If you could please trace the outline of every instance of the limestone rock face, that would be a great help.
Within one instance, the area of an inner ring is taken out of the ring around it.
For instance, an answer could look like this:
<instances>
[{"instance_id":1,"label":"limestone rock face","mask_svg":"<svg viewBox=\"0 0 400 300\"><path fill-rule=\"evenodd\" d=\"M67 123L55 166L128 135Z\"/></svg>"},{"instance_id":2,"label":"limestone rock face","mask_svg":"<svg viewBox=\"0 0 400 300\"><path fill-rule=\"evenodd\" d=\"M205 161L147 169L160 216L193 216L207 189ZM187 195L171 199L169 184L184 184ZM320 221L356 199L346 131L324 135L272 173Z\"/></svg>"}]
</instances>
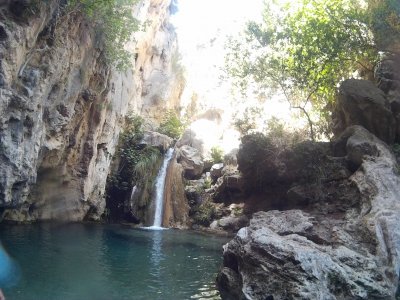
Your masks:
<instances>
[{"instance_id":1,"label":"limestone rock face","mask_svg":"<svg viewBox=\"0 0 400 300\"><path fill-rule=\"evenodd\" d=\"M200 152L196 149L187 145L185 145L179 148L179 153L177 157L177 161L181 164L184 170L184 174L185 178L189 179L193 179L200 178L204 168L204 163Z\"/></svg>"},{"instance_id":2,"label":"limestone rock face","mask_svg":"<svg viewBox=\"0 0 400 300\"><path fill-rule=\"evenodd\" d=\"M158 34L167 23L169 0L153 0L139 3L134 10L140 21L153 20L147 31L138 35L138 44L128 46L137 48L137 59L134 63L135 69L122 73L104 64L104 58L96 45L95 32L90 23L79 12L63 16L59 10L58 1L39 2L37 13L30 13L21 20L9 6L1 4L0 9L5 19L0 20L0 53L2 60L0 72L0 207L5 209L0 219L19 221L58 219L65 220L99 219L105 208L104 191L112 157L115 151L124 118L129 110L138 111L147 100L142 97L143 86L147 85L147 77L141 75L140 69L149 71L155 66L156 56L151 60L147 51L154 45L160 47L165 44ZM169 62L173 51L169 48L164 51L165 63Z\"/></svg>"},{"instance_id":3,"label":"limestone rock face","mask_svg":"<svg viewBox=\"0 0 400 300\"><path fill-rule=\"evenodd\" d=\"M364 127L379 138L388 143L393 143L396 136L396 122L391 110L390 104L383 91L375 86L371 81L350 79L343 82L339 90L339 94L336 112L336 123L335 128L336 134L340 134L348 127L354 125L360 125Z\"/></svg>"},{"instance_id":4,"label":"limestone rock face","mask_svg":"<svg viewBox=\"0 0 400 300\"><path fill-rule=\"evenodd\" d=\"M314 197L301 185L290 189L293 198L297 199L312 198L308 205L301 204L307 212L296 209L281 211L275 210L254 213L249 226L241 229L233 241L224 246L224 266L217 279L219 288L223 299L394 299L399 284L400 248L400 196L398 166L394 157L387 145L361 126L354 126L347 129L339 139L334 148L336 155L345 155L347 161L351 162L355 171L349 178L351 188L347 192L345 186L346 180L342 181L336 189L344 190L343 195L336 194L335 202L341 202L340 198L345 197L347 205L331 206L326 210L318 203L311 204ZM331 193L327 188L324 193Z\"/></svg>"},{"instance_id":5,"label":"limestone rock face","mask_svg":"<svg viewBox=\"0 0 400 300\"><path fill-rule=\"evenodd\" d=\"M166 135L158 133L159 132L146 131L145 133L144 131L144 136L141 142L141 145L144 145L156 147L160 149L160 150L164 152L169 148L171 147L173 141L174 140Z\"/></svg>"}]
</instances>

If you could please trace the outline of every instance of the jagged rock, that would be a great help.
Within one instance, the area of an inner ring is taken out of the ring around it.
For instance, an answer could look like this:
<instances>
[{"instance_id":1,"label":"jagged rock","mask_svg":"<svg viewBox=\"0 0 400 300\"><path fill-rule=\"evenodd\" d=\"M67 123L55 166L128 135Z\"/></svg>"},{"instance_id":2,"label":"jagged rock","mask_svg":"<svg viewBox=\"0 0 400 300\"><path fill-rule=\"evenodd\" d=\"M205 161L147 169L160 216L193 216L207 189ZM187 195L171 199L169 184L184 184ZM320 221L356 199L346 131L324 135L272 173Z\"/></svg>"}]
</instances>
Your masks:
<instances>
[{"instance_id":1,"label":"jagged rock","mask_svg":"<svg viewBox=\"0 0 400 300\"><path fill-rule=\"evenodd\" d=\"M213 164L210 170L210 174L212 179L215 180L222 176L222 170L224 166L224 164L223 163Z\"/></svg>"},{"instance_id":2,"label":"jagged rock","mask_svg":"<svg viewBox=\"0 0 400 300\"><path fill-rule=\"evenodd\" d=\"M386 144L360 126L353 126L345 131L334 147L336 154L344 155L356 168L356 172L335 188L345 194L344 198L339 194L333 198L335 203L328 211L322 210L324 202L306 206L307 212L296 210L259 212L254 214L249 226L240 230L234 240L224 246L224 268L218 277L218 285L224 299L394 299L399 283L400 249L400 190L400 181L397 162ZM290 191L298 203L307 198L315 199L302 185L293 187ZM357 195L352 195L354 187L358 190ZM344 185L348 181L349 193ZM332 193L328 190L322 190L327 194ZM226 287L236 287L230 290ZM329 183L335 185L333 181Z\"/></svg>"},{"instance_id":3,"label":"jagged rock","mask_svg":"<svg viewBox=\"0 0 400 300\"><path fill-rule=\"evenodd\" d=\"M366 299L389 299L393 294L392 287L372 255L365 255L352 250L343 245L334 247L313 242L313 220L309 215L300 211L272 211L256 213L250 222L250 226L241 229L233 241L224 246L224 268L230 268L218 276L218 285L225 299L349 299L353 298ZM227 290L226 287L236 287L232 290Z\"/></svg>"},{"instance_id":4,"label":"jagged rock","mask_svg":"<svg viewBox=\"0 0 400 300\"><path fill-rule=\"evenodd\" d=\"M354 125L360 125L364 127L379 138L388 143L393 143L396 136L396 123L391 110L390 104L383 91L376 87L372 82L364 80L349 79L344 81L340 86L338 99L335 114L335 125L334 130L336 135L340 134L348 127Z\"/></svg>"},{"instance_id":5,"label":"jagged rock","mask_svg":"<svg viewBox=\"0 0 400 300\"><path fill-rule=\"evenodd\" d=\"M185 178L190 179L200 178L204 168L203 158L198 150L189 146L185 145L179 148L179 152L177 157L178 161L182 166L184 170L184 174Z\"/></svg>"},{"instance_id":6,"label":"jagged rock","mask_svg":"<svg viewBox=\"0 0 400 300\"><path fill-rule=\"evenodd\" d=\"M142 145L146 145L156 147L163 151L164 152L169 148L171 147L173 141L174 140L166 135L157 132L149 131L145 131L144 134L142 141L139 143Z\"/></svg>"}]
</instances>

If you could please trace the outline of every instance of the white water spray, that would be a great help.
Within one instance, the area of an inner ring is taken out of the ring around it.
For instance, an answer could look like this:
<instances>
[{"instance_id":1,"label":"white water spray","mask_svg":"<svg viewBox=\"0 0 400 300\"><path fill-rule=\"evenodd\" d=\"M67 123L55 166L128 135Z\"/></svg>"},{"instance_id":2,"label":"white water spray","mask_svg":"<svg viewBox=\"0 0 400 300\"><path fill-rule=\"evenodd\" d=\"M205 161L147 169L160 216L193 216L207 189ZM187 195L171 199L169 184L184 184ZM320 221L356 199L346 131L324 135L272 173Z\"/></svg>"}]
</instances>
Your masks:
<instances>
[{"instance_id":1,"label":"white water spray","mask_svg":"<svg viewBox=\"0 0 400 300\"><path fill-rule=\"evenodd\" d=\"M174 150L171 148L166 152L163 163L160 169L156 179L155 190L155 210L154 221L153 226L149 227L149 229L162 229L161 224L162 224L164 195L164 189L167 170L168 165L173 155Z\"/></svg>"}]
</instances>

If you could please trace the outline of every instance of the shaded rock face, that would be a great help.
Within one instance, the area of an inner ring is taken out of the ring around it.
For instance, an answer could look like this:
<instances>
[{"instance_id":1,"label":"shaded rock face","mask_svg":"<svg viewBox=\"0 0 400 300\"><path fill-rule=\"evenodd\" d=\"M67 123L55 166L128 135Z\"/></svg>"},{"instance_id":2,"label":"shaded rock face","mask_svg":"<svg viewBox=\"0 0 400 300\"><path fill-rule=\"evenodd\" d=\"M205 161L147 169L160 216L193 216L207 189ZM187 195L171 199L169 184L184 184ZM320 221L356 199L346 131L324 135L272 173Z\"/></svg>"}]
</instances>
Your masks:
<instances>
[{"instance_id":1,"label":"shaded rock face","mask_svg":"<svg viewBox=\"0 0 400 300\"><path fill-rule=\"evenodd\" d=\"M339 179L334 200L342 205L332 205L329 200L322 202L316 201L316 197L303 185L293 186L291 197L303 199L309 197L308 204L302 206L302 210L290 209L286 211L273 210L254 214L249 226L240 230L234 240L224 246L224 265L217 280L223 299L394 299L399 280L400 246L400 198L398 166L391 152L385 144L361 126L355 126L347 129L334 146L335 159L340 159L339 155L357 169L346 179ZM326 195L334 191L324 187L323 191Z\"/></svg>"},{"instance_id":2,"label":"shaded rock face","mask_svg":"<svg viewBox=\"0 0 400 300\"><path fill-rule=\"evenodd\" d=\"M336 134L340 134L348 127L354 125L360 125L364 127L379 138L388 143L394 143L396 136L396 120L391 109L390 101L387 98L384 91L375 86L373 82L362 80L350 79L343 82L340 87L335 116L335 121L334 130Z\"/></svg>"},{"instance_id":3,"label":"shaded rock face","mask_svg":"<svg viewBox=\"0 0 400 300\"><path fill-rule=\"evenodd\" d=\"M155 39L167 16L169 1L152 0L138 6L135 10L138 18L154 20L146 33L138 37L138 52L134 69L121 73L107 66L101 53L97 50L94 30L84 17L78 13L65 16L59 19L58 1L49 1L39 4L37 13L25 14L23 6L17 9L15 5L0 5L1 14L4 18L0 22L0 50L2 58L0 72L0 170L0 207L5 208L0 219L22 221L55 219L66 220L99 219L105 208L104 191L112 156L115 151L124 117L129 109L134 110L143 106L142 90L147 80L140 73L140 68L150 70L156 63L147 64L147 48L165 43L159 38ZM165 50L165 63L170 61ZM15 17L19 10L24 17Z\"/></svg>"},{"instance_id":4,"label":"shaded rock face","mask_svg":"<svg viewBox=\"0 0 400 300\"><path fill-rule=\"evenodd\" d=\"M326 211L336 210L340 207L348 207L354 204L358 198L356 190L348 179L352 172L349 163L344 154L340 156L335 156L329 143L322 143L303 142L290 149L278 149L264 136L256 134L244 138L238 153L239 172L237 176L240 180L240 187L238 197L231 193L222 193L224 189L217 188L216 199L221 202L230 203L239 197L246 202L245 213L252 213L260 210L281 209L301 208L315 205Z\"/></svg>"}]
</instances>

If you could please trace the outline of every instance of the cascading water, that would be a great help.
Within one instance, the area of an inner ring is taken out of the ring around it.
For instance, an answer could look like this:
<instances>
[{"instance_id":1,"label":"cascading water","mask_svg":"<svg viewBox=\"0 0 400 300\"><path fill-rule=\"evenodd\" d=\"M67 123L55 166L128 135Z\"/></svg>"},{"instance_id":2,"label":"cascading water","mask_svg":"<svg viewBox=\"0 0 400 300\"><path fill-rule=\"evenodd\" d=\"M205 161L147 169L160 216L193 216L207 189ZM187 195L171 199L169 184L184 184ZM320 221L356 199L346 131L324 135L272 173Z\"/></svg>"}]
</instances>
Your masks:
<instances>
[{"instance_id":1,"label":"cascading water","mask_svg":"<svg viewBox=\"0 0 400 300\"><path fill-rule=\"evenodd\" d=\"M163 211L164 189L165 182L168 164L171 159L173 155L174 150L171 148L166 152L163 163L160 169L156 179L155 192L155 210L154 221L153 226L149 227L151 229L162 229L161 225L162 223Z\"/></svg>"}]
</instances>

